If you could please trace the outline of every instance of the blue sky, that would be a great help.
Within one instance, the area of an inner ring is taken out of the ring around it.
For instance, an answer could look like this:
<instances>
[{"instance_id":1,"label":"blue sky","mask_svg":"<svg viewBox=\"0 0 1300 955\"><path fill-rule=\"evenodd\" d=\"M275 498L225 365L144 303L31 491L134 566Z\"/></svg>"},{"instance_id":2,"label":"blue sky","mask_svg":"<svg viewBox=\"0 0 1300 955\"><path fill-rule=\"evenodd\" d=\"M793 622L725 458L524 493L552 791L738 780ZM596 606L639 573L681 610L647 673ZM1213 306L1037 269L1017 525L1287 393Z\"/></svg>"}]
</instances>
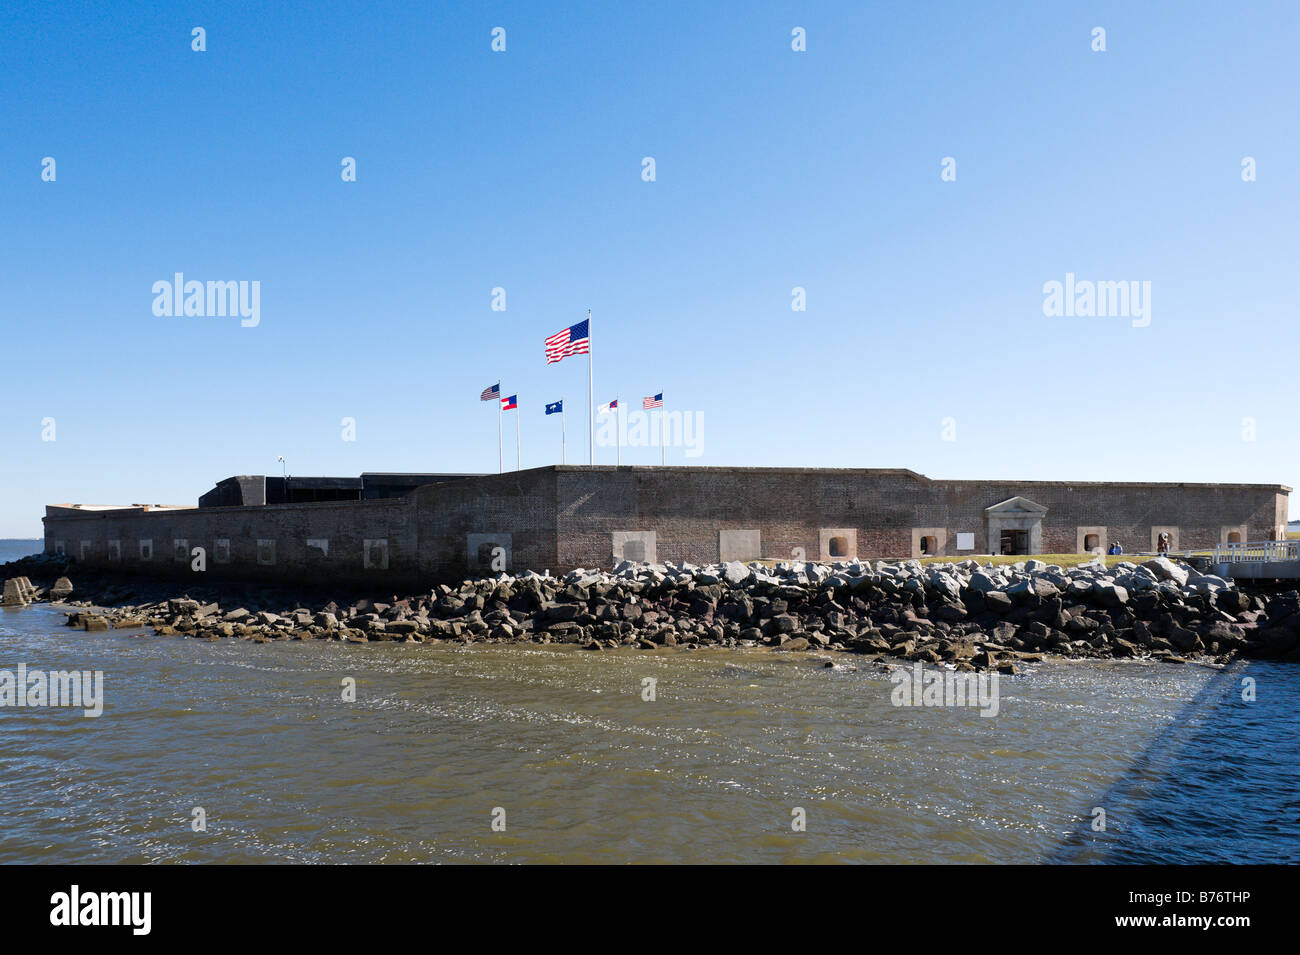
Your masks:
<instances>
[{"instance_id":1,"label":"blue sky","mask_svg":"<svg viewBox=\"0 0 1300 955\"><path fill-rule=\"evenodd\" d=\"M281 453L294 474L496 470L496 414L477 395L497 378L519 395L524 467L559 461L559 426L542 405L567 398L570 461L585 460L586 362L545 365L542 339L593 311L597 402L665 392L668 406L701 416L701 456L669 448L669 464L903 467L946 478L1300 482L1296 379L1300 190L1296 4L964 3L594 3L8 4L0 12L0 398L0 536L38 536L45 502L186 503L230 473L278 473ZM181 271L188 279L260 281L260 325L227 318L154 316L152 285ZM1044 316L1044 282L1078 279L1151 282L1151 319ZM658 463L658 449L624 448L623 463ZM356 157L357 182L341 181L342 157ZM957 180L940 181L942 158L956 159ZM806 288L807 311L791 311L793 287ZM1257 182L1241 181L1245 156L1257 160ZM806 29L807 51L791 50L792 28ZM194 26L206 29L206 52L190 49ZM490 49L495 26L506 29L506 52ZM1095 26L1106 28L1106 52L1091 50ZM356 419L356 441L342 441L342 418ZM506 289L506 311L491 310L493 288ZM40 178L45 156L56 160L56 181ZM656 181L642 181L645 156L655 158Z\"/></svg>"}]
</instances>

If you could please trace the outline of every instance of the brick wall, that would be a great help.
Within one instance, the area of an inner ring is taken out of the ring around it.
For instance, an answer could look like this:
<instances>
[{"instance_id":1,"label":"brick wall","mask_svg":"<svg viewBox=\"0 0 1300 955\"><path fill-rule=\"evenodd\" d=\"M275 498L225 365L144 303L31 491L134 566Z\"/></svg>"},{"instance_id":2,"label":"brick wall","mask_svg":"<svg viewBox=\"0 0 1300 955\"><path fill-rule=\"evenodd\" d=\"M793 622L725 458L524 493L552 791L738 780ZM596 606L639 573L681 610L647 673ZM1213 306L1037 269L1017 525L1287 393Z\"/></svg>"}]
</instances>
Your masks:
<instances>
[{"instance_id":1,"label":"brick wall","mask_svg":"<svg viewBox=\"0 0 1300 955\"><path fill-rule=\"evenodd\" d=\"M913 529L942 529L940 556L987 555L1000 543L989 539L985 509L1019 495L1047 508L1042 527L1043 553L1077 553L1079 528L1106 527L1101 547L1119 539L1128 552L1151 550L1153 527L1176 526L1179 549L1203 549L1220 542L1227 527L1246 525L1249 539L1268 538L1287 509L1287 489L1274 485L1246 485L935 481L906 470L557 467L560 566L608 566L613 559L611 536L620 531L655 531L659 561L716 562L719 529L759 529L763 558L790 559L800 548L807 559L831 559L821 549L822 528L856 528L856 557L914 557ZM958 533L973 533L974 549L958 551Z\"/></svg>"},{"instance_id":2,"label":"brick wall","mask_svg":"<svg viewBox=\"0 0 1300 955\"><path fill-rule=\"evenodd\" d=\"M404 498L370 501L197 509L92 511L50 506L45 519L47 551L63 541L66 552L81 559L81 541L87 541L86 563L180 577L192 575L190 559L176 559L173 542L206 549L208 576L287 582L302 581L411 587L493 571L478 559L500 547L509 570L612 566L615 540L653 546L657 560L705 563L719 560L719 530L758 531L760 556L770 559L832 559L830 541L849 546L848 557L912 557L921 531L938 539L942 556L980 556L998 546L988 538L985 508L1018 496L1048 508L1041 522L1043 553L1075 553L1082 528L1106 528L1101 547L1119 539L1128 553L1150 550L1155 527L1176 528L1176 549L1207 549L1244 526L1248 540L1269 538L1286 519L1288 489L1271 485L1143 484L935 481L907 470L762 469L557 466L427 485ZM973 550L958 550L960 533L974 534ZM139 540L153 541L152 560L140 557ZM310 546L308 541L328 541L328 550Z\"/></svg>"},{"instance_id":3,"label":"brick wall","mask_svg":"<svg viewBox=\"0 0 1300 955\"><path fill-rule=\"evenodd\" d=\"M406 499L367 502L325 503L252 507L94 511L49 507L45 519L46 551L53 551L61 540L68 554L89 565L180 578L199 576L192 568L193 547L206 550L206 577L273 581L279 583L353 581L367 578L414 582L418 575L416 526ZM364 545L366 540L387 541L387 565L366 567ZM307 540L328 540L328 553L308 547ZM152 559L142 558L139 541L152 541ZM120 541L120 557L111 560L109 541ZM185 559L178 559L177 540L184 541ZM259 541L273 541L273 556L266 547L259 548ZM228 541L228 559L223 559L221 541ZM81 542L89 541L88 553L82 554Z\"/></svg>"}]
</instances>

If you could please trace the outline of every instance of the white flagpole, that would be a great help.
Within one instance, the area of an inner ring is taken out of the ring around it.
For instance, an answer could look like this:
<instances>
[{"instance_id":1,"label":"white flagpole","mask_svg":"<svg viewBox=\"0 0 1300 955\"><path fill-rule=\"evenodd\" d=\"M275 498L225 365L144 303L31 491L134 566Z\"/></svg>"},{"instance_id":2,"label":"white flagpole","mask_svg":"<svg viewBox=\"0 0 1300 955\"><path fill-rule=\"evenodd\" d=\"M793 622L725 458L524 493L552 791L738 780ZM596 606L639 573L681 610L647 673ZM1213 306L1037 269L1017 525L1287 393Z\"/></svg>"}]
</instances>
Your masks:
<instances>
[{"instance_id":1,"label":"white flagpole","mask_svg":"<svg viewBox=\"0 0 1300 955\"><path fill-rule=\"evenodd\" d=\"M666 452L665 423L666 407L661 400L659 411L660 411L661 448L661 466L666 466ZM662 387L660 394L663 394Z\"/></svg>"},{"instance_id":2,"label":"white flagpole","mask_svg":"<svg viewBox=\"0 0 1300 955\"><path fill-rule=\"evenodd\" d=\"M502 403L501 382L499 379L498 386L497 402L499 425L499 473L503 473L502 426Z\"/></svg>"},{"instance_id":3,"label":"white flagpole","mask_svg":"<svg viewBox=\"0 0 1300 955\"><path fill-rule=\"evenodd\" d=\"M615 404L616 442L616 466L621 466L621 424L622 412L621 401L616 394Z\"/></svg>"},{"instance_id":4,"label":"white flagpole","mask_svg":"<svg viewBox=\"0 0 1300 955\"><path fill-rule=\"evenodd\" d=\"M516 470L521 470L520 441L520 419L521 415L516 401L516 408L514 409L516 413L516 437L517 455Z\"/></svg>"},{"instance_id":5,"label":"white flagpole","mask_svg":"<svg viewBox=\"0 0 1300 955\"><path fill-rule=\"evenodd\" d=\"M591 310L588 309L588 336L589 344L588 348L589 366L589 466L594 464L594 392L592 362L593 356L593 344L591 324Z\"/></svg>"},{"instance_id":6,"label":"white flagpole","mask_svg":"<svg viewBox=\"0 0 1300 955\"><path fill-rule=\"evenodd\" d=\"M566 432L566 428L564 399L562 396L561 403L562 435L562 464L567 464L567 458L566 443L567 439Z\"/></svg>"}]
</instances>

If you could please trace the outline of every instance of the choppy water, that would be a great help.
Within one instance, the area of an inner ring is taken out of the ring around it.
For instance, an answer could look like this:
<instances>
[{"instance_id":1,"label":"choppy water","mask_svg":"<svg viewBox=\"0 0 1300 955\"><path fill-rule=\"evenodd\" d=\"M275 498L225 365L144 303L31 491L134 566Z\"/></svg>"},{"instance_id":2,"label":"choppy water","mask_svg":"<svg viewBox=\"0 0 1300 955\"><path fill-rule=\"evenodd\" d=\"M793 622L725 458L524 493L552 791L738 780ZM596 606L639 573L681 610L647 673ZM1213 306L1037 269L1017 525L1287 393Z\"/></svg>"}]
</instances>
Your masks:
<instances>
[{"instance_id":1,"label":"choppy water","mask_svg":"<svg viewBox=\"0 0 1300 955\"><path fill-rule=\"evenodd\" d=\"M970 710L892 707L889 680L877 670L828 671L817 658L752 651L591 653L566 648L210 642L124 631L88 634L61 627L62 614L40 605L0 614L0 667L104 670L106 711L96 720L69 710L0 708L0 862L308 861L765 862L1300 861L1296 691L1300 670L1256 663L1235 671L1134 664L1043 664L1027 676L1001 681L1001 715L989 720ZM1106 833L1090 832L1090 812L1099 804L1108 812ZM1241 677L1257 680L1258 702L1240 702ZM792 807L807 810L807 832L791 832ZM357 702L341 700L344 677L357 680ZM655 702L640 698L644 677L658 679ZM207 814L207 832L190 829L196 805ZM506 812L506 832L490 829L495 807Z\"/></svg>"}]
</instances>

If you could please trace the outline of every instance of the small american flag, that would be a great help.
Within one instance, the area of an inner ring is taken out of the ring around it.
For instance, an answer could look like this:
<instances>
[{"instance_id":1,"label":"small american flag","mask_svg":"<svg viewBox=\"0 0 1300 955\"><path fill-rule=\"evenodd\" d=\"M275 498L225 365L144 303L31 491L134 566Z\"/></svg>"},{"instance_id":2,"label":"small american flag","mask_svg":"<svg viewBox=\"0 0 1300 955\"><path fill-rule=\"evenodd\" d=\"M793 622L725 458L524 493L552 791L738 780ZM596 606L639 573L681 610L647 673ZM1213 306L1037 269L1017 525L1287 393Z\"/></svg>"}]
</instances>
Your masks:
<instances>
[{"instance_id":1,"label":"small american flag","mask_svg":"<svg viewBox=\"0 0 1300 955\"><path fill-rule=\"evenodd\" d=\"M643 398L643 410L647 410L663 407L663 393L662 392L653 396Z\"/></svg>"},{"instance_id":2,"label":"small american flag","mask_svg":"<svg viewBox=\"0 0 1300 955\"><path fill-rule=\"evenodd\" d=\"M490 401L500 396L500 382L482 390L480 397L480 401Z\"/></svg>"},{"instance_id":3,"label":"small american flag","mask_svg":"<svg viewBox=\"0 0 1300 955\"><path fill-rule=\"evenodd\" d=\"M550 337L545 340L545 353L548 364L558 362L569 356L589 353L589 320L584 320Z\"/></svg>"}]
</instances>

